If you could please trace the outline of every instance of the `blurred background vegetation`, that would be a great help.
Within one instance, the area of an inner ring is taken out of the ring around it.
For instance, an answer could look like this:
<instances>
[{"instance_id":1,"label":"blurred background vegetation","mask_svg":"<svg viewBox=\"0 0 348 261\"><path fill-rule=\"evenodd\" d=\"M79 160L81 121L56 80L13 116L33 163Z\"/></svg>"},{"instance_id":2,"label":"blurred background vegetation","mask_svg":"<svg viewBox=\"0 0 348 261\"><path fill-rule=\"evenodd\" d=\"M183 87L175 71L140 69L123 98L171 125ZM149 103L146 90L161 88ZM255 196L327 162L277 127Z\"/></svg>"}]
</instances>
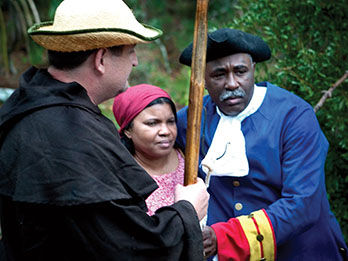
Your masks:
<instances>
[{"instance_id":1,"label":"blurred background vegetation","mask_svg":"<svg viewBox=\"0 0 348 261\"><path fill-rule=\"evenodd\" d=\"M262 36L272 49L272 59L256 66L256 82L267 80L299 95L314 107L320 99L324 92L348 70L348 0L257 0L209 0L208 23L209 30L224 27L239 29ZM164 33L162 38L151 44L137 46L139 66L134 69L130 79L131 85L145 82L160 86L169 92L179 108L187 104L189 88L190 69L177 63L180 53L186 45L192 41L195 15L195 1L179 0L124 0L132 9L139 20L162 29ZM46 52L30 40L26 33L27 28L34 23L41 21L52 20L55 8L62 0L0 0L0 88L17 88L20 74L31 64L43 68L46 64ZM348 80L344 80L333 93L332 97L326 100L325 105L316 113L324 133L331 144L326 164L326 178L327 190L332 209L340 224L347 242L348 236L348 123ZM111 109L112 100L100 105L106 116L113 120Z\"/></svg>"}]
</instances>

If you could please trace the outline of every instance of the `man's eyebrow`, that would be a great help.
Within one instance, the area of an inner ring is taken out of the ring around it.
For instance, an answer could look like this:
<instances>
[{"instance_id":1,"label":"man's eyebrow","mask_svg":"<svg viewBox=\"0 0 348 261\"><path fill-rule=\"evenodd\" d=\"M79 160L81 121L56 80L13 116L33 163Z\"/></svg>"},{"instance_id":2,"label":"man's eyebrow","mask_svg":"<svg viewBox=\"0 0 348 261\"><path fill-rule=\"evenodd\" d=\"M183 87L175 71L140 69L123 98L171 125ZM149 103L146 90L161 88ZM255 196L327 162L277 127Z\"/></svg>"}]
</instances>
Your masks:
<instances>
[{"instance_id":1,"label":"man's eyebrow","mask_svg":"<svg viewBox=\"0 0 348 261\"><path fill-rule=\"evenodd\" d=\"M212 73L219 72L225 72L226 71L225 67L222 66L218 66L212 69Z\"/></svg>"},{"instance_id":2,"label":"man's eyebrow","mask_svg":"<svg viewBox=\"0 0 348 261\"><path fill-rule=\"evenodd\" d=\"M248 68L248 66L244 64L239 64L235 66L234 65L233 69L239 69Z\"/></svg>"},{"instance_id":3,"label":"man's eyebrow","mask_svg":"<svg viewBox=\"0 0 348 261\"><path fill-rule=\"evenodd\" d=\"M226 71L226 68L223 66L216 66L218 67L213 68L212 72L214 73L217 72L222 72ZM233 70L237 70L246 68L248 67L247 65L242 63L243 64L238 64L234 66L233 65Z\"/></svg>"}]
</instances>

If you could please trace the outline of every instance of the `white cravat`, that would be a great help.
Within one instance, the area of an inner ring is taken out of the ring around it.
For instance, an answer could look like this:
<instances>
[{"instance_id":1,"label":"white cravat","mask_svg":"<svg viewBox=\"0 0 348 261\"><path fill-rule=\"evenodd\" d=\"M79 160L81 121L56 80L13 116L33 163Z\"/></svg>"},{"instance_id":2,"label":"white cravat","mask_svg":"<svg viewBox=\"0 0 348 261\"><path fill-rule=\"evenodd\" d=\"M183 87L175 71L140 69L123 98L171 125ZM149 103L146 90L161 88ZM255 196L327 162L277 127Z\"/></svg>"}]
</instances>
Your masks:
<instances>
[{"instance_id":1,"label":"white cravat","mask_svg":"<svg viewBox=\"0 0 348 261\"><path fill-rule=\"evenodd\" d=\"M227 116L220 111L217 106L217 112L220 116L220 119L214 135L212 143L204 159L202 160L201 165L204 172L208 175L240 177L248 175L249 169L248 161L246 156L245 139L241 129L241 122L247 117L256 112L261 105L265 96L267 89L264 87L259 87L255 85L254 88L254 92L251 100L246 108L236 116ZM209 179L207 183L209 184Z\"/></svg>"}]
</instances>

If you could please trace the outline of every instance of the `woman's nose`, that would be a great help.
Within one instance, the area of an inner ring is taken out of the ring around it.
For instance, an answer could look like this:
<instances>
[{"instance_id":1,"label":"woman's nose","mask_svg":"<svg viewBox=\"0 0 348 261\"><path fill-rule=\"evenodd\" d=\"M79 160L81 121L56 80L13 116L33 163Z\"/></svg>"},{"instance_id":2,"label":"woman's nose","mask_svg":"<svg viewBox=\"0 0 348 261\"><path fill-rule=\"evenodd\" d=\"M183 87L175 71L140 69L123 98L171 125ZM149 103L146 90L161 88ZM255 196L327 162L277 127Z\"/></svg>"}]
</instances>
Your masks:
<instances>
[{"instance_id":1,"label":"woman's nose","mask_svg":"<svg viewBox=\"0 0 348 261\"><path fill-rule=\"evenodd\" d=\"M166 125L168 124L162 124L160 127L159 134L162 135L166 135L170 134L170 130L168 126Z\"/></svg>"}]
</instances>

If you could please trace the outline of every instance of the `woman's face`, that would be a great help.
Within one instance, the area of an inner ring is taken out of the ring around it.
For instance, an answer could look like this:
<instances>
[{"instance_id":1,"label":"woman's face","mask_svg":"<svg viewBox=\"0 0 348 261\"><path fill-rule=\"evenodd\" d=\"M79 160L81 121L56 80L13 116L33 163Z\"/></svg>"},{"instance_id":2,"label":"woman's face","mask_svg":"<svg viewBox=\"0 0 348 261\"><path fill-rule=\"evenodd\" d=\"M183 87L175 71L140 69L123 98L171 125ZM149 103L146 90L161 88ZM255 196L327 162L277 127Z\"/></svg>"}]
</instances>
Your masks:
<instances>
[{"instance_id":1,"label":"woman's face","mask_svg":"<svg viewBox=\"0 0 348 261\"><path fill-rule=\"evenodd\" d=\"M177 129L174 114L169 104L166 103L162 104L155 104L145 109L134 118L132 126L129 130L125 130L125 135L133 141L135 152L135 154L142 154L144 157L157 159L168 155L173 148L177 135Z\"/></svg>"}]
</instances>

